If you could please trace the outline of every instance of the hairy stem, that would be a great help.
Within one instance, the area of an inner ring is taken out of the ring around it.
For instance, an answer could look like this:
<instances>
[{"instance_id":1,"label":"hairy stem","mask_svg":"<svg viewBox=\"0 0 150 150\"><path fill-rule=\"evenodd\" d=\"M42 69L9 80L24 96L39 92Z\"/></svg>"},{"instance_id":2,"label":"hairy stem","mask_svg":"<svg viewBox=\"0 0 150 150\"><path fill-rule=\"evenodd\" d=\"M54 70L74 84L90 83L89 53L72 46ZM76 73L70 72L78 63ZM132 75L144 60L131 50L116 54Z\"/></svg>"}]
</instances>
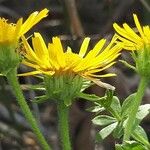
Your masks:
<instances>
[{"instance_id":1,"label":"hairy stem","mask_svg":"<svg viewBox=\"0 0 150 150\"><path fill-rule=\"evenodd\" d=\"M58 100L57 107L58 111L59 127L60 138L62 146L62 149L65 150L71 150L71 146L69 132L69 126L68 119L69 121L68 116L68 107L65 105L63 100Z\"/></svg>"},{"instance_id":2,"label":"hairy stem","mask_svg":"<svg viewBox=\"0 0 150 150\"><path fill-rule=\"evenodd\" d=\"M20 86L19 82L18 82L16 69L14 69L8 73L6 77L7 77L9 84L10 84L17 99L17 101L23 113L24 114L26 119L30 125L33 131L37 137L38 140L41 145L41 146L43 149L44 150L51 150L50 146L47 143L39 128L37 124L37 122L34 117L28 105L27 104L21 89Z\"/></svg>"},{"instance_id":3,"label":"hairy stem","mask_svg":"<svg viewBox=\"0 0 150 150\"><path fill-rule=\"evenodd\" d=\"M140 105L143 97L144 95L144 93L148 83L147 79L143 77L140 82L137 93L136 94L136 95L131 107L129 117L127 121L127 123L125 127L125 128L124 132L125 131L123 139L123 143L126 143L124 142L129 140L132 133L132 129L135 122L137 112Z\"/></svg>"}]
</instances>

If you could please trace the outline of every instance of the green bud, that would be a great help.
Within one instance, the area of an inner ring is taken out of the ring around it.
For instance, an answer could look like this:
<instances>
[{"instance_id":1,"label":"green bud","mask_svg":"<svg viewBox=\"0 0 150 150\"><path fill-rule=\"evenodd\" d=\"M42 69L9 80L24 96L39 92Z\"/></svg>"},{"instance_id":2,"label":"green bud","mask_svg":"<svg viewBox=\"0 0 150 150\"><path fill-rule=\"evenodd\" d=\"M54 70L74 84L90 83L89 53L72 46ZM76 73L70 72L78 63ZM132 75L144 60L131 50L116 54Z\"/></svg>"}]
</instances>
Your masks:
<instances>
[{"instance_id":1,"label":"green bud","mask_svg":"<svg viewBox=\"0 0 150 150\"><path fill-rule=\"evenodd\" d=\"M137 50L137 51L132 53L133 59L135 60L136 64L136 68L137 72L141 77L150 78L150 48L149 46L145 46L143 50Z\"/></svg>"},{"instance_id":2,"label":"green bud","mask_svg":"<svg viewBox=\"0 0 150 150\"><path fill-rule=\"evenodd\" d=\"M6 74L17 66L18 66L18 64L20 63L20 59L21 61L19 54L15 51L17 51L16 46L12 45L0 45L0 73L4 75L6 75Z\"/></svg>"}]
</instances>

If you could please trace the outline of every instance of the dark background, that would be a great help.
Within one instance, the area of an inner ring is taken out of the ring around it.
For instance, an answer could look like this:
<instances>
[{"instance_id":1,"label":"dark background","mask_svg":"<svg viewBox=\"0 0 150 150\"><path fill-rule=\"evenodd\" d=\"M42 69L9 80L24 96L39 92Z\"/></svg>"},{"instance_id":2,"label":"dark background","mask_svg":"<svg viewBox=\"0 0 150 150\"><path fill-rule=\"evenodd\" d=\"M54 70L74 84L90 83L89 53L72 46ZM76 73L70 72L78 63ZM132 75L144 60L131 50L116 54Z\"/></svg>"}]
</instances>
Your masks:
<instances>
[{"instance_id":1,"label":"dark background","mask_svg":"<svg viewBox=\"0 0 150 150\"><path fill-rule=\"evenodd\" d=\"M11 22L16 22L21 17L27 18L30 13L37 10L41 10L44 8L48 8L50 12L48 17L44 19L25 35L27 36L31 35L35 31L40 32L48 43L53 36L58 36L62 39L64 47L69 45L78 53L80 42L87 36L91 37L91 46L101 38L104 37L109 40L114 33L112 26L113 21L119 23L120 25L125 22L134 27L134 24L132 14L135 13L138 15L140 21L143 25L150 23L150 4L149 0L95 0L23 0L0 0L0 16L6 18ZM25 120L17 104L14 96L13 96L5 78L0 76L0 150L40 150L40 149L35 136L30 129L29 125ZM95 115L85 110L92 104L83 100L78 100L72 105L70 113L71 134L74 150L113 150L115 142L111 136L104 141L105 142L94 144L95 133L101 128L92 125L91 120ZM57 116L56 105L53 101L49 101L43 104L37 105L32 103L31 100L34 96L44 94L41 92L27 91L23 85L22 87L25 92L26 99L33 110L39 121L40 126L47 139L52 145L54 150L59 150L59 139L57 131ZM116 72L118 76L108 79L104 79L104 81L116 86L116 95L122 99L123 99L136 90L139 79L139 77L130 70L123 66L123 65L119 63L112 68L107 70L106 72ZM26 77L19 78L21 84L35 84L39 82L36 78ZM104 95L105 90L96 86L93 86L85 92L91 93L95 93L100 96ZM142 124L142 125L150 136L150 128L147 127L150 125L150 117L147 117ZM148 88L142 103L150 103L149 96L150 98L150 92ZM124 52L121 57L132 63L130 56ZM22 65L18 71L21 72L25 72L30 69Z\"/></svg>"}]
</instances>

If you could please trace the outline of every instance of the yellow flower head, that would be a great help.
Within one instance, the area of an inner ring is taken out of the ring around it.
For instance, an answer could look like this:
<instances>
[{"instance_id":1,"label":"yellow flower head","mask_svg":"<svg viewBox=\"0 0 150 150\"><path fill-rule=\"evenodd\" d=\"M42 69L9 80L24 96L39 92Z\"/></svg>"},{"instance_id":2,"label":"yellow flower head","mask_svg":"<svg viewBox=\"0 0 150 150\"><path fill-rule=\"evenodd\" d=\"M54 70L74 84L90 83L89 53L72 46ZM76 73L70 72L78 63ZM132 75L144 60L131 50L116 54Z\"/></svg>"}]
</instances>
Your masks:
<instances>
[{"instance_id":1,"label":"yellow flower head","mask_svg":"<svg viewBox=\"0 0 150 150\"><path fill-rule=\"evenodd\" d=\"M23 23L23 18L20 18L17 22L16 24L10 23L5 19L4 18L0 18L0 73L4 75L7 75L8 72L17 67L21 60L20 54L18 52L20 51L19 42L20 37L22 36L28 31L43 18L47 16L48 10L46 9L44 9L40 12L35 12L30 15L27 20Z\"/></svg>"},{"instance_id":2,"label":"yellow flower head","mask_svg":"<svg viewBox=\"0 0 150 150\"><path fill-rule=\"evenodd\" d=\"M141 26L136 14L133 14L134 21L137 29L136 30L135 32L131 27L130 28L126 22L125 24L124 22L123 27L118 26L115 22L113 25L114 28L118 34L118 38L122 43L123 41L124 49L129 50L140 50L145 48L145 46L148 47L150 46L150 28L147 24L147 26Z\"/></svg>"},{"instance_id":3,"label":"yellow flower head","mask_svg":"<svg viewBox=\"0 0 150 150\"><path fill-rule=\"evenodd\" d=\"M23 23L23 18L21 18L18 20L16 24L10 23L9 24L8 20L4 19L5 18L0 18L0 31L1 29L0 36L0 45L7 45L16 44L21 36L25 34L28 31L43 18L47 16L48 11L47 9L43 9L43 10L39 12L35 12L30 15L27 20Z\"/></svg>"},{"instance_id":4,"label":"yellow flower head","mask_svg":"<svg viewBox=\"0 0 150 150\"><path fill-rule=\"evenodd\" d=\"M132 67L140 76L146 78L150 79L150 42L150 28L147 24L147 26L141 26L138 19L136 14L133 14L134 21L136 26L136 31L135 31L131 28L125 23L123 24L123 28L119 27L115 22L113 25L115 29L118 34L117 36L120 41L116 41L120 43L121 42L124 49L128 50L132 50L132 56L135 62L135 67ZM134 51L135 50L137 51Z\"/></svg>"},{"instance_id":5,"label":"yellow flower head","mask_svg":"<svg viewBox=\"0 0 150 150\"><path fill-rule=\"evenodd\" d=\"M57 36L52 38L52 43L49 43L47 47L42 37L39 33L35 33L33 38L32 39L33 50L30 46L27 41L24 37L22 38L25 49L26 50L25 59L23 62L26 65L36 69L36 71L34 72L30 72L23 75L27 75L38 74L42 73L50 76L73 75L78 75L89 80L96 82L98 77L107 77L116 75L114 74L106 74L102 75L96 74L106 69L111 66L115 63L114 60L119 56L121 48L120 45L114 45L115 40L116 42L116 37L113 37L113 38L109 45L104 48L106 41L105 39L101 39L94 47L90 52L86 52L89 44L90 38L85 38L81 46L79 53L73 53L70 47L69 48L68 46L66 51L64 51L60 40Z\"/></svg>"}]
</instances>

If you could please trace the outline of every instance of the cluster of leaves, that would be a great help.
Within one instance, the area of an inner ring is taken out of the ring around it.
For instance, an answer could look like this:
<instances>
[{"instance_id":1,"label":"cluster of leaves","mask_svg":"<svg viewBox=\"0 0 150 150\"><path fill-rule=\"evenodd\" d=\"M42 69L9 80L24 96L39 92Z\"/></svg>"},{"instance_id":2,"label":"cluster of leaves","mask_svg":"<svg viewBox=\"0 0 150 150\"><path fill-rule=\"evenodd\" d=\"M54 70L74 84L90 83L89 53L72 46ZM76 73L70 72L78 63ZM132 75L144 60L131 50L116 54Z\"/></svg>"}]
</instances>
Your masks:
<instances>
[{"instance_id":1,"label":"cluster of leaves","mask_svg":"<svg viewBox=\"0 0 150 150\"><path fill-rule=\"evenodd\" d=\"M119 98L115 96L113 96L113 91L107 91L105 96L101 98L95 95L90 95L86 94L84 98L88 99L89 101L94 100L94 106L88 109L90 111L96 113L96 117L92 120L93 124L103 127L97 134L96 139L96 141L100 141L99 142L103 140L111 134L116 139L120 139L123 137L124 133L124 128L126 125L127 120L129 115L132 108L132 104L135 97L136 93L132 94L125 99L121 106ZM132 141L126 141L126 143L122 144L116 144L116 150L149 150L150 148L150 144L148 140L148 138L143 128L139 125L144 118L150 113L150 104L146 104L140 106L136 116L136 120L133 128L131 138L132 136ZM109 112L110 115L101 115L101 111L102 113L104 111Z\"/></svg>"},{"instance_id":2,"label":"cluster of leaves","mask_svg":"<svg viewBox=\"0 0 150 150\"><path fill-rule=\"evenodd\" d=\"M114 92L110 90L106 91L106 93L104 97L100 97L95 95L96 94L90 94L82 93L85 89L91 85L91 83L87 83L87 81L85 81L81 90L77 97L85 99L94 103L94 106L88 109L88 111L95 113L96 113L96 117L92 120L93 124L103 127L97 134L96 137L96 142L100 142L106 138L111 134L116 139L120 139L123 137L124 133L124 128L126 124L127 120L132 108L133 103L136 93L132 94L125 99L121 105L120 101L117 96L113 96ZM136 116L136 120L133 129L132 136L131 134L132 140L130 141L126 141L126 143L122 144L116 144L116 150L149 150L150 148L150 144L148 140L148 138L144 130L140 125L141 121L150 113L150 104L146 104L140 106ZM27 88L31 90L38 90L46 92L45 86L44 86L43 82L41 84L37 85L27 85ZM42 95L42 96L35 97L35 99L31 101L37 103L42 103L46 101L50 98L46 95ZM104 111L109 115L104 115L100 113Z\"/></svg>"}]
</instances>

